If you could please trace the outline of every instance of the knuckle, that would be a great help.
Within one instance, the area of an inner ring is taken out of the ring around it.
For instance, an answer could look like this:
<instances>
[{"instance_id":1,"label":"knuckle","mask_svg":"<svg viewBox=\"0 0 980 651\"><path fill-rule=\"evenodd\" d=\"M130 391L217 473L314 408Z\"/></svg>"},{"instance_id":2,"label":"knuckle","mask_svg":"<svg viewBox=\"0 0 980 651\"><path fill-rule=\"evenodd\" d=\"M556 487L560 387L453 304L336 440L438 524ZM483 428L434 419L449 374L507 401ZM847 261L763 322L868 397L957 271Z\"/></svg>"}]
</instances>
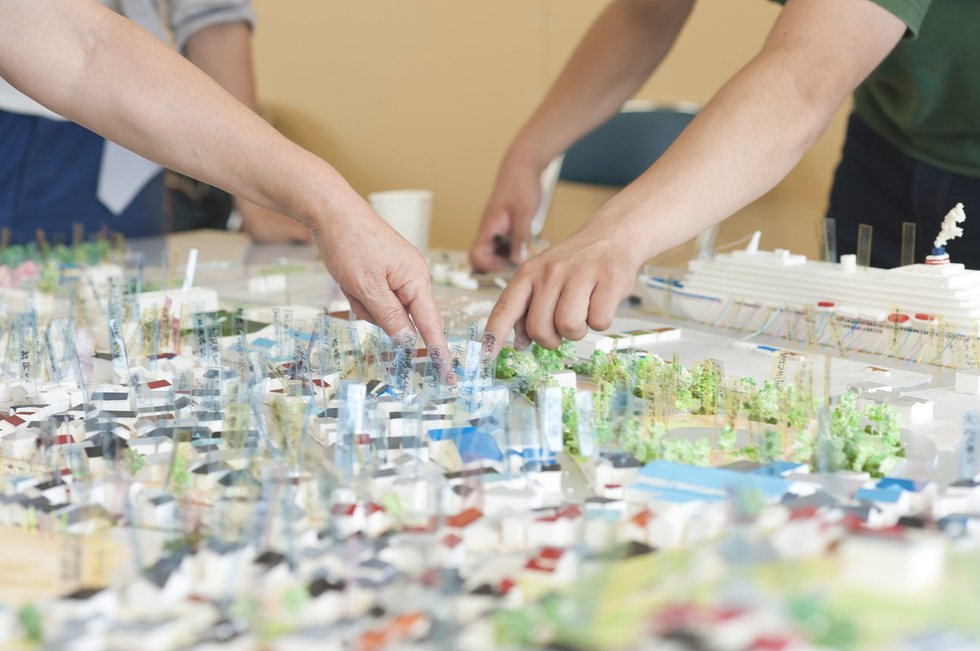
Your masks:
<instances>
[{"instance_id":1,"label":"knuckle","mask_svg":"<svg viewBox=\"0 0 980 651\"><path fill-rule=\"evenodd\" d=\"M594 315L590 314L587 323L593 330L602 331L606 330L612 326L612 316L608 314L596 314Z\"/></svg>"},{"instance_id":2,"label":"knuckle","mask_svg":"<svg viewBox=\"0 0 980 651\"><path fill-rule=\"evenodd\" d=\"M543 269L543 275L546 282L556 282L564 279L567 269L565 263L558 261L550 261L545 263Z\"/></svg>"},{"instance_id":3,"label":"knuckle","mask_svg":"<svg viewBox=\"0 0 980 651\"><path fill-rule=\"evenodd\" d=\"M618 272L614 264L601 264L598 269L598 273L601 280L608 283L613 283L616 281Z\"/></svg>"},{"instance_id":4,"label":"knuckle","mask_svg":"<svg viewBox=\"0 0 980 651\"><path fill-rule=\"evenodd\" d=\"M560 346L561 342L561 338L555 335L552 335L541 338L538 343L545 348L550 349L556 349Z\"/></svg>"},{"instance_id":5,"label":"knuckle","mask_svg":"<svg viewBox=\"0 0 980 651\"><path fill-rule=\"evenodd\" d=\"M566 339L575 340L579 340L585 336L587 329L586 324L581 322L575 322L574 320L564 319L560 319L557 323L559 333Z\"/></svg>"},{"instance_id":6,"label":"knuckle","mask_svg":"<svg viewBox=\"0 0 980 651\"><path fill-rule=\"evenodd\" d=\"M373 310L373 314L379 325L385 328L396 328L404 318L404 309L392 305L386 305Z\"/></svg>"},{"instance_id":7,"label":"knuckle","mask_svg":"<svg viewBox=\"0 0 980 651\"><path fill-rule=\"evenodd\" d=\"M536 320L528 320L525 329L528 336L533 340L539 343L546 335L544 330Z\"/></svg>"},{"instance_id":8,"label":"knuckle","mask_svg":"<svg viewBox=\"0 0 980 651\"><path fill-rule=\"evenodd\" d=\"M371 293L375 284L368 274L355 274L353 277L348 279L344 284L344 290L359 299L371 296Z\"/></svg>"},{"instance_id":9,"label":"knuckle","mask_svg":"<svg viewBox=\"0 0 980 651\"><path fill-rule=\"evenodd\" d=\"M540 274L538 264L535 259L529 259L520 264L517 268L508 287L519 284L535 285Z\"/></svg>"},{"instance_id":10,"label":"knuckle","mask_svg":"<svg viewBox=\"0 0 980 651\"><path fill-rule=\"evenodd\" d=\"M553 327L550 327L540 319L529 320L527 324L526 330L529 337L538 344L547 348L556 348L560 343L560 339L556 334Z\"/></svg>"},{"instance_id":11,"label":"knuckle","mask_svg":"<svg viewBox=\"0 0 980 651\"><path fill-rule=\"evenodd\" d=\"M542 327L540 323L528 323L527 330L528 336L534 341L547 348L554 348L560 343L553 330L546 327Z\"/></svg>"}]
</instances>

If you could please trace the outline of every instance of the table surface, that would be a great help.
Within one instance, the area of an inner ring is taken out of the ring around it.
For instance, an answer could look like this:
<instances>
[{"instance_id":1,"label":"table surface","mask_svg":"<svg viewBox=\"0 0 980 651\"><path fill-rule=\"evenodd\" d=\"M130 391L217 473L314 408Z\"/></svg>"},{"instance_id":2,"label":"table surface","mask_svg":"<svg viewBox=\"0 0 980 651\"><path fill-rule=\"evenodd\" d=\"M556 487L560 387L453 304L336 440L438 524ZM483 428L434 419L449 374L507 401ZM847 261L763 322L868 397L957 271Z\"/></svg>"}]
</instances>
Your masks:
<instances>
[{"instance_id":1,"label":"table surface","mask_svg":"<svg viewBox=\"0 0 980 651\"><path fill-rule=\"evenodd\" d=\"M159 239L130 241L129 247L143 255L150 276L164 277L154 261L164 260L170 278L181 278L189 249L198 248L199 256L196 284L217 290L226 306L260 311L282 304L319 308L343 297L320 264L313 246L293 245L260 246L251 244L244 235L217 231L194 231ZM59 536L0 527L0 603L15 604L60 593L62 586L59 564L43 560L61 558ZM732 347L733 335L647 313L641 308L623 306L612 330L621 331L652 323L680 326L684 332L680 341L657 344L649 350L668 359L676 355L685 366L710 358L722 361L727 375L766 378L771 374L771 358ZM932 423L907 428L908 434L948 452L958 441L962 415L966 410L980 410L980 397L962 396L951 391L952 373L936 374L934 370L905 363L888 364L876 357L873 364L890 368L892 385L918 391L936 403L936 417ZM449 334L464 334L472 321L480 322L488 313L499 290L490 287L471 292L445 287L436 287L437 300L445 313ZM130 564L124 532L115 530L80 552L86 555L85 567L96 566L103 574L117 576ZM830 364L831 392L838 395L854 383L869 380L868 360L858 356L841 359L819 355L819 372L823 374L825 361ZM286 291L264 293L249 290L248 279L279 274L286 276ZM460 252L432 252L430 258L445 258L464 265L466 256ZM143 542L150 548L160 548L163 540L149 539ZM578 352L584 357L591 353L590 344L581 344Z\"/></svg>"}]
</instances>

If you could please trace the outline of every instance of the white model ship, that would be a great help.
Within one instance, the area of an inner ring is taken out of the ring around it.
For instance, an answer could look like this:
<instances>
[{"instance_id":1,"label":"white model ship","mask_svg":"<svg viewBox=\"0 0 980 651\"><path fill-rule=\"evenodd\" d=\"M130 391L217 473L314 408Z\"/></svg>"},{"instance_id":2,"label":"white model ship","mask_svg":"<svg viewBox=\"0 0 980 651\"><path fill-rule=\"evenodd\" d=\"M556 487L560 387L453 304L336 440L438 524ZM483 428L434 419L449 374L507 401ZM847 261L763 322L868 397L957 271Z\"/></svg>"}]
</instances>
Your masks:
<instances>
[{"instance_id":1,"label":"white model ship","mask_svg":"<svg viewBox=\"0 0 980 651\"><path fill-rule=\"evenodd\" d=\"M957 224L965 219L961 203L948 214L931 256L923 263L888 269L857 266L856 255L842 255L840 263L813 261L785 250L758 251L759 232L754 235L747 249L716 255L713 259L693 260L683 281L651 276L641 279L662 313L737 331L783 338L806 344L828 345L839 349L885 355L914 361L957 366L973 366L976 359L977 325L980 321L980 271L966 269L963 264L951 263L943 248L948 240L963 234Z\"/></svg>"}]
</instances>

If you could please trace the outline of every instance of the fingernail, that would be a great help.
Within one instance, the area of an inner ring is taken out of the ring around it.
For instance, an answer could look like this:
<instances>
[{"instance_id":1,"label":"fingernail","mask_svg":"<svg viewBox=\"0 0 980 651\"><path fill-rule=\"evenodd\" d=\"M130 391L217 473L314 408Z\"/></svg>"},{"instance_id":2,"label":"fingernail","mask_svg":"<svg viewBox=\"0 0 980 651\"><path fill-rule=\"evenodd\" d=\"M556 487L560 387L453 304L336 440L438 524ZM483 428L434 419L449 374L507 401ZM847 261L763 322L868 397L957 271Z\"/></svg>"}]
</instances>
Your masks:
<instances>
[{"instance_id":1,"label":"fingernail","mask_svg":"<svg viewBox=\"0 0 980 651\"><path fill-rule=\"evenodd\" d=\"M497 343L496 335L492 332L484 332L483 336L482 353L485 358L495 355Z\"/></svg>"},{"instance_id":2,"label":"fingernail","mask_svg":"<svg viewBox=\"0 0 980 651\"><path fill-rule=\"evenodd\" d=\"M448 376L452 374L451 368L447 362L448 358L448 351L442 346L429 348L429 356L432 366L433 373L439 382L447 383Z\"/></svg>"},{"instance_id":3,"label":"fingernail","mask_svg":"<svg viewBox=\"0 0 980 651\"><path fill-rule=\"evenodd\" d=\"M414 343L417 339L417 333L413 330L409 329L405 329L391 336L392 342L397 346L406 346Z\"/></svg>"}]
</instances>

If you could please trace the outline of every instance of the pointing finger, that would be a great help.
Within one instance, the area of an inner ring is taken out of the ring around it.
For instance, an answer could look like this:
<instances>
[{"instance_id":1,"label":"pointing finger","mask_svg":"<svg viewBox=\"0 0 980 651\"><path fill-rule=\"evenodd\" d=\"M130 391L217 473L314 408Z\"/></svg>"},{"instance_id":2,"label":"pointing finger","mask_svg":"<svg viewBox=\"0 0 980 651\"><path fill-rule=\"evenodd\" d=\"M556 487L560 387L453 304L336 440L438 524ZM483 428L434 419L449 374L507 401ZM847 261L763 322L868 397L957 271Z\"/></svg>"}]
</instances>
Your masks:
<instances>
[{"instance_id":1,"label":"pointing finger","mask_svg":"<svg viewBox=\"0 0 980 651\"><path fill-rule=\"evenodd\" d=\"M517 322L526 314L531 298L531 285L526 279L515 277L501 295L489 316L486 328L486 332L493 334L496 339L493 354L497 353L509 334L513 331Z\"/></svg>"}]
</instances>

